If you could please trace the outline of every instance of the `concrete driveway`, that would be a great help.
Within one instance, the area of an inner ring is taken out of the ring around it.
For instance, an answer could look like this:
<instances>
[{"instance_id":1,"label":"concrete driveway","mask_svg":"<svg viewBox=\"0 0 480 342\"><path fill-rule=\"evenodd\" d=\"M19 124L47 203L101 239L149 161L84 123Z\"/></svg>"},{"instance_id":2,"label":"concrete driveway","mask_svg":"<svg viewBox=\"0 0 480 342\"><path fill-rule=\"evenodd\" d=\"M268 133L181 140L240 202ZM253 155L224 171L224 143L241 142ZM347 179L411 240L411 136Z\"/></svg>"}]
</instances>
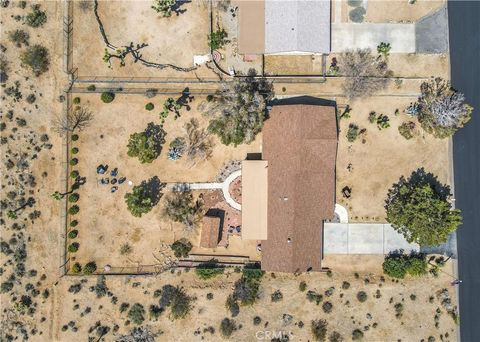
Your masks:
<instances>
[{"instance_id":1,"label":"concrete driveway","mask_svg":"<svg viewBox=\"0 0 480 342\"><path fill-rule=\"evenodd\" d=\"M358 24L354 23L332 23L331 42L331 48L332 52L342 52L349 49L368 48L375 52L378 45L382 42L391 43L391 53L414 53L416 50L416 39L415 24L411 23L406 24L396 23L362 23Z\"/></svg>"},{"instance_id":2,"label":"concrete driveway","mask_svg":"<svg viewBox=\"0 0 480 342\"><path fill-rule=\"evenodd\" d=\"M406 252L415 251L419 251L419 246L416 244L409 244L402 235L398 233L392 228L390 224L359 224L337 223L324 223L324 254L375 254L380 255L387 254L393 251L402 249Z\"/></svg>"}]
</instances>

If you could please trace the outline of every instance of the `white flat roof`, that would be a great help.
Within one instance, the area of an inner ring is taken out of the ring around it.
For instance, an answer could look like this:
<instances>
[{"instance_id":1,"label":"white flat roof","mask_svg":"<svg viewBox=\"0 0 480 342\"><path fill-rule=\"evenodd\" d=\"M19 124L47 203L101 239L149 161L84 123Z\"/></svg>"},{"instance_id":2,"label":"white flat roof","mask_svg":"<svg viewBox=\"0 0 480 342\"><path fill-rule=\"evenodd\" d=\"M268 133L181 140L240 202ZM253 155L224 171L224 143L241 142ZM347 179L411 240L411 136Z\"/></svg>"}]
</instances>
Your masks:
<instances>
[{"instance_id":1,"label":"white flat roof","mask_svg":"<svg viewBox=\"0 0 480 342\"><path fill-rule=\"evenodd\" d=\"M242 162L242 240L267 240L267 214L268 192L268 162L263 160L246 160Z\"/></svg>"}]
</instances>

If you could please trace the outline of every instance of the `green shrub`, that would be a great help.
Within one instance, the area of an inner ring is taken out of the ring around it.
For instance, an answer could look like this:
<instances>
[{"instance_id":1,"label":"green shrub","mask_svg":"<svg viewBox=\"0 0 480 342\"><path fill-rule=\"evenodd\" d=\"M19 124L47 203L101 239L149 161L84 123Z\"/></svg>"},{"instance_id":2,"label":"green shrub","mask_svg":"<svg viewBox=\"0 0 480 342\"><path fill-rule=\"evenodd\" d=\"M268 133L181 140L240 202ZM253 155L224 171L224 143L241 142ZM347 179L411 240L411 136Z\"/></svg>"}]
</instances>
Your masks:
<instances>
[{"instance_id":1,"label":"green shrub","mask_svg":"<svg viewBox=\"0 0 480 342\"><path fill-rule=\"evenodd\" d=\"M406 139L408 140L414 137L414 135L415 123L411 121L407 122L405 122L401 124L398 128L399 133Z\"/></svg>"},{"instance_id":2,"label":"green shrub","mask_svg":"<svg viewBox=\"0 0 480 342\"><path fill-rule=\"evenodd\" d=\"M360 291L357 293L357 297L358 301L362 302L362 303L366 301L368 297L366 292L364 291Z\"/></svg>"},{"instance_id":3,"label":"green shrub","mask_svg":"<svg viewBox=\"0 0 480 342\"><path fill-rule=\"evenodd\" d=\"M72 273L76 274L80 273L82 269L80 264L78 262L74 264L73 263L71 270Z\"/></svg>"},{"instance_id":4,"label":"green shrub","mask_svg":"<svg viewBox=\"0 0 480 342\"><path fill-rule=\"evenodd\" d=\"M71 140L73 141L77 141L79 138L78 134L74 134L71 136Z\"/></svg>"},{"instance_id":5,"label":"green shrub","mask_svg":"<svg viewBox=\"0 0 480 342\"><path fill-rule=\"evenodd\" d=\"M346 290L350 288L350 283L345 281L343 281L342 285L342 289Z\"/></svg>"},{"instance_id":6,"label":"green shrub","mask_svg":"<svg viewBox=\"0 0 480 342\"><path fill-rule=\"evenodd\" d=\"M327 333L327 322L324 320L313 320L311 323L311 331L315 341L325 341Z\"/></svg>"},{"instance_id":7,"label":"green shrub","mask_svg":"<svg viewBox=\"0 0 480 342\"><path fill-rule=\"evenodd\" d=\"M299 285L299 289L302 293L303 292L305 291L307 287L307 283L305 281L301 281Z\"/></svg>"},{"instance_id":8,"label":"green shrub","mask_svg":"<svg viewBox=\"0 0 480 342\"><path fill-rule=\"evenodd\" d=\"M390 43L381 42L377 47L377 52L381 54L386 58L389 54L391 49L391 47Z\"/></svg>"},{"instance_id":9,"label":"green shrub","mask_svg":"<svg viewBox=\"0 0 480 342\"><path fill-rule=\"evenodd\" d=\"M68 247L68 252L73 253L77 252L79 248L79 243L75 242L71 244Z\"/></svg>"},{"instance_id":10,"label":"green shrub","mask_svg":"<svg viewBox=\"0 0 480 342\"><path fill-rule=\"evenodd\" d=\"M370 112L368 117L368 121L373 124L374 123L376 122L377 118L376 112L372 111L373 112Z\"/></svg>"},{"instance_id":11,"label":"green shrub","mask_svg":"<svg viewBox=\"0 0 480 342\"><path fill-rule=\"evenodd\" d=\"M78 159L76 158L72 158L69 163L71 165L69 166L74 166L78 164Z\"/></svg>"},{"instance_id":12,"label":"green shrub","mask_svg":"<svg viewBox=\"0 0 480 342\"><path fill-rule=\"evenodd\" d=\"M182 239L176 241L171 245L171 249L173 250L175 257L180 258L184 257L183 258L187 257L193 246L192 245L188 240L182 238Z\"/></svg>"},{"instance_id":13,"label":"green shrub","mask_svg":"<svg viewBox=\"0 0 480 342\"><path fill-rule=\"evenodd\" d=\"M96 86L92 84L93 85L89 85L86 89L89 91L95 91L96 90Z\"/></svg>"},{"instance_id":14,"label":"green shrub","mask_svg":"<svg viewBox=\"0 0 480 342\"><path fill-rule=\"evenodd\" d=\"M130 304L125 302L124 302L120 305L119 309L120 313L122 313L126 311L130 306Z\"/></svg>"},{"instance_id":15,"label":"green shrub","mask_svg":"<svg viewBox=\"0 0 480 342\"><path fill-rule=\"evenodd\" d=\"M78 213L80 209L79 206L75 205L73 205L73 206L69 208L69 213L70 215L74 215Z\"/></svg>"},{"instance_id":16,"label":"green shrub","mask_svg":"<svg viewBox=\"0 0 480 342\"><path fill-rule=\"evenodd\" d=\"M332 303L327 301L323 303L322 308L325 313L331 313L331 312L333 309L333 305Z\"/></svg>"},{"instance_id":17,"label":"green shrub","mask_svg":"<svg viewBox=\"0 0 480 342\"><path fill-rule=\"evenodd\" d=\"M79 151L80 150L76 147L73 147L71 150L71 154L77 154Z\"/></svg>"},{"instance_id":18,"label":"green shrub","mask_svg":"<svg viewBox=\"0 0 480 342\"><path fill-rule=\"evenodd\" d=\"M25 9L27 4L27 1L23 0L22 0L18 2L18 7L22 9Z\"/></svg>"},{"instance_id":19,"label":"green shrub","mask_svg":"<svg viewBox=\"0 0 480 342\"><path fill-rule=\"evenodd\" d=\"M390 127L389 118L389 117L383 114L380 114L377 118L377 128L380 130L385 129Z\"/></svg>"},{"instance_id":20,"label":"green shrub","mask_svg":"<svg viewBox=\"0 0 480 342\"><path fill-rule=\"evenodd\" d=\"M363 22L366 11L363 7L360 6L350 10L349 15L350 20L355 23L359 23Z\"/></svg>"},{"instance_id":21,"label":"green shrub","mask_svg":"<svg viewBox=\"0 0 480 342\"><path fill-rule=\"evenodd\" d=\"M32 12L31 12L26 16L25 20L27 25L36 28L41 26L46 23L47 19L47 16L45 11L41 11L40 9L40 5L33 5L32 8Z\"/></svg>"},{"instance_id":22,"label":"green shrub","mask_svg":"<svg viewBox=\"0 0 480 342\"><path fill-rule=\"evenodd\" d=\"M225 305L225 306L230 312L232 316L233 317L239 316L238 315L240 311L240 308L237 301L234 297L233 295L229 295L227 298Z\"/></svg>"},{"instance_id":23,"label":"green shrub","mask_svg":"<svg viewBox=\"0 0 480 342\"><path fill-rule=\"evenodd\" d=\"M222 335L222 336L227 338L231 336L233 332L237 329L235 321L228 318L224 318L221 322L220 327L220 331Z\"/></svg>"},{"instance_id":24,"label":"green shrub","mask_svg":"<svg viewBox=\"0 0 480 342\"><path fill-rule=\"evenodd\" d=\"M148 111L152 111L154 108L154 104L150 102L151 103L147 103L145 106L145 109Z\"/></svg>"},{"instance_id":25,"label":"green shrub","mask_svg":"<svg viewBox=\"0 0 480 342\"><path fill-rule=\"evenodd\" d=\"M346 136L348 141L350 142L354 142L357 138L360 132L360 130L358 126L352 123L348 125L350 126L349 127Z\"/></svg>"},{"instance_id":26,"label":"green shrub","mask_svg":"<svg viewBox=\"0 0 480 342\"><path fill-rule=\"evenodd\" d=\"M101 100L105 103L111 103L115 98L115 94L111 92L103 92L101 95Z\"/></svg>"},{"instance_id":27,"label":"green shrub","mask_svg":"<svg viewBox=\"0 0 480 342\"><path fill-rule=\"evenodd\" d=\"M8 35L10 41L14 43L18 47L22 47L22 45L24 45L28 46L29 44L29 33L23 30L17 29L17 30L9 32Z\"/></svg>"},{"instance_id":28,"label":"green shrub","mask_svg":"<svg viewBox=\"0 0 480 342\"><path fill-rule=\"evenodd\" d=\"M81 100L80 97L75 97L73 100L73 104L80 104Z\"/></svg>"},{"instance_id":29,"label":"green shrub","mask_svg":"<svg viewBox=\"0 0 480 342\"><path fill-rule=\"evenodd\" d=\"M253 319L253 324L256 326L260 325L260 324L262 321L261 317L257 316L256 315Z\"/></svg>"},{"instance_id":30,"label":"green shrub","mask_svg":"<svg viewBox=\"0 0 480 342\"><path fill-rule=\"evenodd\" d=\"M333 272L330 270L329 269L326 273L329 278L333 277Z\"/></svg>"},{"instance_id":31,"label":"green shrub","mask_svg":"<svg viewBox=\"0 0 480 342\"><path fill-rule=\"evenodd\" d=\"M271 301L274 302L278 302L282 300L283 299L283 295L281 291L279 290L277 290L271 294Z\"/></svg>"},{"instance_id":32,"label":"green shrub","mask_svg":"<svg viewBox=\"0 0 480 342\"><path fill-rule=\"evenodd\" d=\"M145 311L144 306L138 303L134 303L136 304L133 304L128 313L128 317L130 321L137 325L141 325L144 321L145 319L144 314L145 316Z\"/></svg>"},{"instance_id":33,"label":"green shrub","mask_svg":"<svg viewBox=\"0 0 480 342\"><path fill-rule=\"evenodd\" d=\"M34 45L29 47L22 53L21 58L22 65L30 67L33 73L38 76L45 72L49 69L50 62L48 49L40 45Z\"/></svg>"},{"instance_id":34,"label":"green shrub","mask_svg":"<svg viewBox=\"0 0 480 342\"><path fill-rule=\"evenodd\" d=\"M221 48L230 41L227 40L228 35L226 31L223 29L217 29L217 31L212 32L208 37L208 44L212 50L220 49Z\"/></svg>"},{"instance_id":35,"label":"green shrub","mask_svg":"<svg viewBox=\"0 0 480 342\"><path fill-rule=\"evenodd\" d=\"M208 263L204 263L196 268L195 267L195 272L201 279L206 280L217 276L224 273L224 269L215 264L215 262L206 262Z\"/></svg>"},{"instance_id":36,"label":"green shrub","mask_svg":"<svg viewBox=\"0 0 480 342\"><path fill-rule=\"evenodd\" d=\"M364 335L364 334L361 330L357 329L355 329L352 333L352 340L355 341L359 341L363 339Z\"/></svg>"},{"instance_id":37,"label":"green shrub","mask_svg":"<svg viewBox=\"0 0 480 342\"><path fill-rule=\"evenodd\" d=\"M73 193L71 194L70 194L68 199L70 203L75 203L79 200L79 196L80 197L78 193Z\"/></svg>"},{"instance_id":38,"label":"green shrub","mask_svg":"<svg viewBox=\"0 0 480 342\"><path fill-rule=\"evenodd\" d=\"M36 96L33 94L29 94L26 99L27 103L32 104L36 101Z\"/></svg>"},{"instance_id":39,"label":"green shrub","mask_svg":"<svg viewBox=\"0 0 480 342\"><path fill-rule=\"evenodd\" d=\"M76 227L78 225L78 221L76 220L72 220L70 223L70 227Z\"/></svg>"},{"instance_id":40,"label":"green shrub","mask_svg":"<svg viewBox=\"0 0 480 342\"><path fill-rule=\"evenodd\" d=\"M74 179L75 179L79 176L79 172L75 170L74 170L70 172L70 177Z\"/></svg>"},{"instance_id":41,"label":"green shrub","mask_svg":"<svg viewBox=\"0 0 480 342\"><path fill-rule=\"evenodd\" d=\"M74 230L76 229L72 230L68 233L68 238L73 239L77 237L78 235L78 230Z\"/></svg>"},{"instance_id":42,"label":"green shrub","mask_svg":"<svg viewBox=\"0 0 480 342\"><path fill-rule=\"evenodd\" d=\"M347 2L348 6L354 7L358 7L362 5L363 4L363 0L348 0Z\"/></svg>"},{"instance_id":43,"label":"green shrub","mask_svg":"<svg viewBox=\"0 0 480 342\"><path fill-rule=\"evenodd\" d=\"M87 263L84 267L84 271L83 269L84 274L89 275L89 274L93 274L97 269L96 263L92 261L92 262Z\"/></svg>"},{"instance_id":44,"label":"green shrub","mask_svg":"<svg viewBox=\"0 0 480 342\"><path fill-rule=\"evenodd\" d=\"M306 297L309 302L314 302L318 305L323 299L323 295L322 294L318 294L317 292L311 290L306 293Z\"/></svg>"},{"instance_id":45,"label":"green shrub","mask_svg":"<svg viewBox=\"0 0 480 342\"><path fill-rule=\"evenodd\" d=\"M409 255L399 254L391 254L386 256L383 264L383 269L384 273L394 278L404 278L407 273L413 276L418 276L423 275L427 273L428 264L424 255L422 254L413 254Z\"/></svg>"}]
</instances>

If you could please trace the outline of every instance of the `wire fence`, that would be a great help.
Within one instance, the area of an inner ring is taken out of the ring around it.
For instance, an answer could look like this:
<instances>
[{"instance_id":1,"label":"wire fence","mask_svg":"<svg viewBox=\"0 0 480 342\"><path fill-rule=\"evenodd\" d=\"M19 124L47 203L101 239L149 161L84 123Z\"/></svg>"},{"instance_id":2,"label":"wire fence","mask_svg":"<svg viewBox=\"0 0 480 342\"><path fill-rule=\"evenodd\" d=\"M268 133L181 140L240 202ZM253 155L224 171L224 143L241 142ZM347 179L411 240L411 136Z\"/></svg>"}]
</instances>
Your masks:
<instances>
[{"instance_id":1,"label":"wire fence","mask_svg":"<svg viewBox=\"0 0 480 342\"><path fill-rule=\"evenodd\" d=\"M73 68L72 54L73 48L73 6L71 0L66 0L64 4L63 23L64 48L63 55L64 72L68 74Z\"/></svg>"}]
</instances>

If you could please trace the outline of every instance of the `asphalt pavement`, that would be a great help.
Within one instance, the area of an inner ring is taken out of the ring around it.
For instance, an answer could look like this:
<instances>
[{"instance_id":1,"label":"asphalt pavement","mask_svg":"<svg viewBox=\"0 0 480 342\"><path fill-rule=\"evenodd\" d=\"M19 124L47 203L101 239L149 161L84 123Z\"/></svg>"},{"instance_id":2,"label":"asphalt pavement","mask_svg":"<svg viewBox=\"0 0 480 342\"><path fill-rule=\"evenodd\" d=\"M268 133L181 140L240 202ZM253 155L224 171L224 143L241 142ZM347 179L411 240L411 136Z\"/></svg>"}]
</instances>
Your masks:
<instances>
[{"instance_id":1,"label":"asphalt pavement","mask_svg":"<svg viewBox=\"0 0 480 342\"><path fill-rule=\"evenodd\" d=\"M480 116L480 1L454 1L448 0L449 32L452 83L454 87L465 94L467 102L475 108L471 121L462 129L457 132L453 139L454 163L454 172L456 207L461 209L463 214L463 224L457 232L457 243L459 278L463 281L459 286L460 324L461 342L480 342Z\"/></svg>"}]
</instances>

